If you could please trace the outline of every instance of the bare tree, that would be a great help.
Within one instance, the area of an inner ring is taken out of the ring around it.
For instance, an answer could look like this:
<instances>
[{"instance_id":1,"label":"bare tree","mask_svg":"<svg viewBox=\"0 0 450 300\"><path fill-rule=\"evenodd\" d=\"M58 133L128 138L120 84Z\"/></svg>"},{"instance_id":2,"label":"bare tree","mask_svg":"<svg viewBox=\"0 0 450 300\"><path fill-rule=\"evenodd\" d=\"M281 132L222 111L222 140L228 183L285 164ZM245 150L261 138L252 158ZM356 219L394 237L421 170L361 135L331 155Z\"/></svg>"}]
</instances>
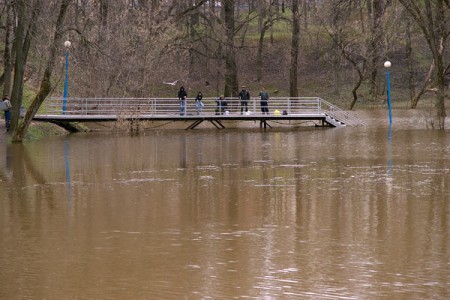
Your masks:
<instances>
[{"instance_id":1,"label":"bare tree","mask_svg":"<svg viewBox=\"0 0 450 300\"><path fill-rule=\"evenodd\" d=\"M357 76L353 84L351 93L353 98L349 106L350 109L353 109L359 98L358 91L362 84L366 80L367 66L367 48L366 37L361 28L359 32L354 30L349 26L349 20L346 16L351 14L354 9L351 2L338 0L331 2L318 13L323 27L326 30L332 41L333 56L333 63L336 74L340 68L338 65L341 57L349 62ZM334 75L337 77L340 75ZM337 84L337 79L335 84Z\"/></svg>"},{"instance_id":2,"label":"bare tree","mask_svg":"<svg viewBox=\"0 0 450 300\"><path fill-rule=\"evenodd\" d=\"M12 140L15 142L22 142L27 130L27 129L40 106L45 99L49 93L52 87L50 82L55 62L56 55L58 47L61 43L63 32L64 19L69 5L72 0L62 0L56 24L54 36L53 41L49 49L49 55L45 72L42 80L40 89L30 106L27 112L23 121L18 128L14 131Z\"/></svg>"},{"instance_id":3,"label":"bare tree","mask_svg":"<svg viewBox=\"0 0 450 300\"><path fill-rule=\"evenodd\" d=\"M268 11L264 15L264 17L260 17L263 21L260 30L257 52L256 66L257 64L257 75L256 77L258 82L262 82L263 78L263 59L264 41L265 35L268 30L274 26L274 24L280 20L284 19L278 12L278 10L275 5L275 1L270 3ZM267 19L263 18L267 17Z\"/></svg>"},{"instance_id":4,"label":"bare tree","mask_svg":"<svg viewBox=\"0 0 450 300\"><path fill-rule=\"evenodd\" d=\"M425 0L421 1L409 0L399 0L411 15L421 29L423 33L433 57L436 68L435 72L436 82L436 100L435 105L436 113L435 117L440 130L444 130L446 114L445 107L445 69L444 58L445 48L447 44L446 40L450 34L450 2L447 0Z\"/></svg>"}]
</instances>

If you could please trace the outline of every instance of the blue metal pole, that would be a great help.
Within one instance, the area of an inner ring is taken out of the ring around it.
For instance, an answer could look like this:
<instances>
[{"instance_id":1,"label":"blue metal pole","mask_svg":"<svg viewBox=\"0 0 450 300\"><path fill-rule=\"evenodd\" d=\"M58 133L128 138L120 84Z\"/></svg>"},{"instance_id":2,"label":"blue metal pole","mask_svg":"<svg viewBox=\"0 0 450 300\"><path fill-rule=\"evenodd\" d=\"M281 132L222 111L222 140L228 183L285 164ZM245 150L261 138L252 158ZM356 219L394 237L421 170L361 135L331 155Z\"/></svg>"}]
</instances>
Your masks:
<instances>
[{"instance_id":1,"label":"blue metal pole","mask_svg":"<svg viewBox=\"0 0 450 300\"><path fill-rule=\"evenodd\" d=\"M390 73L388 68L386 71L387 89L387 100L388 104L389 118L389 122L391 126L392 124L392 110L391 106L390 91Z\"/></svg>"},{"instance_id":2,"label":"blue metal pole","mask_svg":"<svg viewBox=\"0 0 450 300\"><path fill-rule=\"evenodd\" d=\"M64 85L63 104L63 114L65 113L66 109L68 93L69 81L69 50L66 50L65 55L65 81Z\"/></svg>"}]
</instances>

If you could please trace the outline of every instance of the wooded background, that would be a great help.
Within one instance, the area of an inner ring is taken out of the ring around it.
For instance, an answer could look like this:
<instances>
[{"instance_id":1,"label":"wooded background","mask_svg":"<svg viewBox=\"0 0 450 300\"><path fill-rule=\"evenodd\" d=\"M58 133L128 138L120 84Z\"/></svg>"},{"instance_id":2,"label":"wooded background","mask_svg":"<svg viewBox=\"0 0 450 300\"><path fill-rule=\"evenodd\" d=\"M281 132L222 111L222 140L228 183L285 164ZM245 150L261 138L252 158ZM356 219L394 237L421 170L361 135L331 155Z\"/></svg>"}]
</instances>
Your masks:
<instances>
[{"instance_id":1,"label":"wooded background","mask_svg":"<svg viewBox=\"0 0 450 300\"><path fill-rule=\"evenodd\" d=\"M241 85L245 85L256 96L263 84L272 96L318 96L351 109L360 103L382 104L386 99L385 60L391 61L393 101L402 101L415 108L424 94L432 94L435 99L437 128L444 129L446 114L445 99L450 79L449 57L450 0L277 0L217 1L195 0L0 0L0 39L3 43L3 74L0 79L4 94L11 94L14 140L21 140L31 119L47 96L63 96L65 54L64 41L70 41L69 55L70 69L69 97L174 97L182 84L193 98L201 90L205 96L237 96ZM26 118L19 123L19 109L24 101L24 85L32 100L25 103L28 108ZM174 87L162 83L179 80Z\"/></svg>"}]
</instances>

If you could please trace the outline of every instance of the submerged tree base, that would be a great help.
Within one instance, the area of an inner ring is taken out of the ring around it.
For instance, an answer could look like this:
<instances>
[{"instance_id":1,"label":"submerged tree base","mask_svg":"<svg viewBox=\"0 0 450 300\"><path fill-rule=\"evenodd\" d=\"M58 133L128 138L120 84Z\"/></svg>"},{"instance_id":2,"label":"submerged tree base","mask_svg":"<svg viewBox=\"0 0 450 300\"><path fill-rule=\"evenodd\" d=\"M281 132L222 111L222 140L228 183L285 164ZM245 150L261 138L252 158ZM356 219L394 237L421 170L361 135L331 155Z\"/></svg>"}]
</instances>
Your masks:
<instances>
[{"instance_id":1,"label":"submerged tree base","mask_svg":"<svg viewBox=\"0 0 450 300\"><path fill-rule=\"evenodd\" d=\"M66 130L71 133L82 132L87 132L91 131L90 129L86 127L81 124L73 122L57 121L53 121L52 123L59 126L60 127L64 128Z\"/></svg>"}]
</instances>

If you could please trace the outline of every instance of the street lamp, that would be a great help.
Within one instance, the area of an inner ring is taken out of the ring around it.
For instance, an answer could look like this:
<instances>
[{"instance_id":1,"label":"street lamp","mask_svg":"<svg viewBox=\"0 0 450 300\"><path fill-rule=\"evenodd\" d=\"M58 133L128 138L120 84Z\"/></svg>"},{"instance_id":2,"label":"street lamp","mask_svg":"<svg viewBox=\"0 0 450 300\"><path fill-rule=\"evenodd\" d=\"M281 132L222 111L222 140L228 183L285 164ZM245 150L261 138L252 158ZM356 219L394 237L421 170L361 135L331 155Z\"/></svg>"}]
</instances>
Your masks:
<instances>
[{"instance_id":1,"label":"street lamp","mask_svg":"<svg viewBox=\"0 0 450 300\"><path fill-rule=\"evenodd\" d=\"M386 61L384 64L385 69L386 67L386 72L387 90L387 99L389 115L389 120L391 126L392 124L392 112L390 94L390 74L389 70L391 66L391 62L390 61Z\"/></svg>"},{"instance_id":2,"label":"street lamp","mask_svg":"<svg viewBox=\"0 0 450 300\"><path fill-rule=\"evenodd\" d=\"M66 109L68 93L69 79L69 48L71 47L71 43L70 41L66 41L64 42L65 52L65 81L64 85L63 102L63 114L65 113Z\"/></svg>"}]
</instances>

